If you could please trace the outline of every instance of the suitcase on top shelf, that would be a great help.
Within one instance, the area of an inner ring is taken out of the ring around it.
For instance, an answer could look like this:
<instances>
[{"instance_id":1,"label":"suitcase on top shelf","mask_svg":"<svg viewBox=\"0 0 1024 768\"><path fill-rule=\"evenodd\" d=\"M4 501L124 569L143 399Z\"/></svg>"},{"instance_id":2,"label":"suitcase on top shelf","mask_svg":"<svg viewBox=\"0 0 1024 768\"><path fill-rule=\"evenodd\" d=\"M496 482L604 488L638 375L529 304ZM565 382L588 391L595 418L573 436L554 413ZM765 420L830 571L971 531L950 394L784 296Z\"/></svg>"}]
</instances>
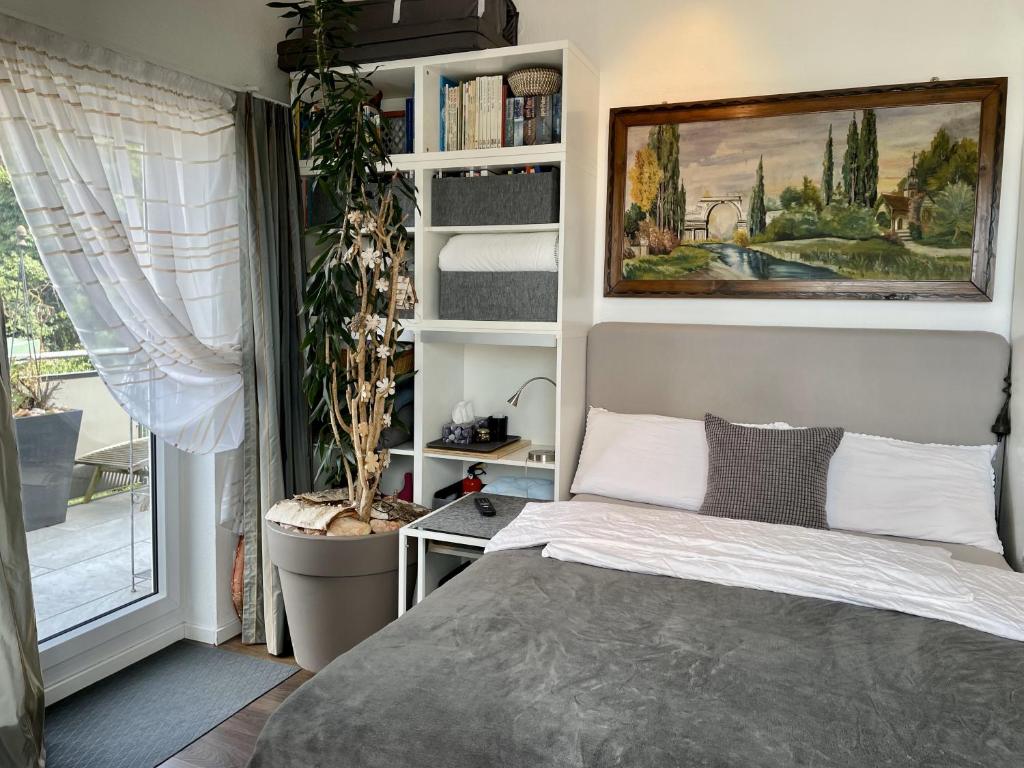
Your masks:
<instances>
[{"instance_id":1,"label":"suitcase on top shelf","mask_svg":"<svg viewBox=\"0 0 1024 768\"><path fill-rule=\"evenodd\" d=\"M331 51L334 65L359 64L459 52L480 50L517 44L519 15L513 0L355 0L361 9L355 20L357 32L345 36L356 40L353 46ZM292 72L310 64L315 54L311 32L306 29L299 39L288 39L278 44L278 67L287 72Z\"/></svg>"}]
</instances>

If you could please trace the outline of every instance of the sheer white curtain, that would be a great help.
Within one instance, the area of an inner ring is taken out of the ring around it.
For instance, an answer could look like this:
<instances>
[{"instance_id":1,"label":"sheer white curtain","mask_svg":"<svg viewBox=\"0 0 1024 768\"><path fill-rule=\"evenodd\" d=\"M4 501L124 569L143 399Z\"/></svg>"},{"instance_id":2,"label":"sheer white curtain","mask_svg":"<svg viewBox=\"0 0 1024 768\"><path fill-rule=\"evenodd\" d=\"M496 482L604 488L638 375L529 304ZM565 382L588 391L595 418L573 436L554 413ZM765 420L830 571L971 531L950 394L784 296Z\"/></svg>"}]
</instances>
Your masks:
<instances>
[{"instance_id":1,"label":"sheer white curtain","mask_svg":"<svg viewBox=\"0 0 1024 768\"><path fill-rule=\"evenodd\" d=\"M242 380L240 374L240 302L238 197L233 93L196 80L69 39L0 15L0 152L50 277L100 375L126 411L162 439L185 450L202 453L236 448L243 438Z\"/></svg>"}]
</instances>

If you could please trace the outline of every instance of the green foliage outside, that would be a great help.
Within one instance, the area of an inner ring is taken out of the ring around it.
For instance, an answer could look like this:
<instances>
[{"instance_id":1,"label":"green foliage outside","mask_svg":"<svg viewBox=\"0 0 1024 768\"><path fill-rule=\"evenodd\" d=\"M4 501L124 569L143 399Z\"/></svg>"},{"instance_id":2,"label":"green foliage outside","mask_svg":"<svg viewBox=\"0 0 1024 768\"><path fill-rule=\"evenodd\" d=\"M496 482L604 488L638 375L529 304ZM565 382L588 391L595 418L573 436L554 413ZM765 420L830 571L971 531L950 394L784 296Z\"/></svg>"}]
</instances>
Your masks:
<instances>
[{"instance_id":1,"label":"green foliage outside","mask_svg":"<svg viewBox=\"0 0 1024 768\"><path fill-rule=\"evenodd\" d=\"M24 217L16 200L8 171L0 164L0 293L5 313L8 338L35 339L38 345L36 352L75 350L81 347L77 334L55 291L36 250L31 244L18 244L17 227L27 227ZM26 309L24 288L20 273L20 262L23 255L29 294L29 304Z\"/></svg>"},{"instance_id":2,"label":"green foliage outside","mask_svg":"<svg viewBox=\"0 0 1024 768\"><path fill-rule=\"evenodd\" d=\"M56 376L79 373L90 372L95 369L86 354L74 357L46 358L38 359L38 370L40 376ZM12 377L16 376L19 371L26 367L26 363L15 363L12 367Z\"/></svg>"},{"instance_id":3,"label":"green foliage outside","mask_svg":"<svg viewBox=\"0 0 1024 768\"><path fill-rule=\"evenodd\" d=\"M827 267L848 278L874 280L964 280L970 273L970 255L956 255L938 257L916 253L897 243L881 238L858 240L825 239L808 242L775 243L755 246L760 250L778 258L795 259L804 263Z\"/></svg>"},{"instance_id":4,"label":"green foliage outside","mask_svg":"<svg viewBox=\"0 0 1024 768\"><path fill-rule=\"evenodd\" d=\"M682 245L675 248L670 254L638 257L626 260L623 266L624 278L634 280L656 280L681 279L700 269L707 267L713 256L712 252L696 246Z\"/></svg>"}]
</instances>

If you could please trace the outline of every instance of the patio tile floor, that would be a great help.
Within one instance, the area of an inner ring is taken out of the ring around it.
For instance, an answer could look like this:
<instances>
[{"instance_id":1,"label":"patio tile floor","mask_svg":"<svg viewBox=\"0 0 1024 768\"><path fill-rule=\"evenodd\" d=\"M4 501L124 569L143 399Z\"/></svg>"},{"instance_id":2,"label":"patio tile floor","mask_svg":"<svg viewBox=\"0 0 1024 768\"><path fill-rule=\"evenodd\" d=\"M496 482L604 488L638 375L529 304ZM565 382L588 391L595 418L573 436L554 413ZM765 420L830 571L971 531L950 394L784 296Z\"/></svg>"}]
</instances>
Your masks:
<instances>
[{"instance_id":1,"label":"patio tile floor","mask_svg":"<svg viewBox=\"0 0 1024 768\"><path fill-rule=\"evenodd\" d=\"M151 514L149 510L135 512L136 589L132 590L130 517L131 507L129 493L122 493L68 508L67 522L27 533L38 635L41 641L102 614L150 594L153 590L152 571Z\"/></svg>"}]
</instances>

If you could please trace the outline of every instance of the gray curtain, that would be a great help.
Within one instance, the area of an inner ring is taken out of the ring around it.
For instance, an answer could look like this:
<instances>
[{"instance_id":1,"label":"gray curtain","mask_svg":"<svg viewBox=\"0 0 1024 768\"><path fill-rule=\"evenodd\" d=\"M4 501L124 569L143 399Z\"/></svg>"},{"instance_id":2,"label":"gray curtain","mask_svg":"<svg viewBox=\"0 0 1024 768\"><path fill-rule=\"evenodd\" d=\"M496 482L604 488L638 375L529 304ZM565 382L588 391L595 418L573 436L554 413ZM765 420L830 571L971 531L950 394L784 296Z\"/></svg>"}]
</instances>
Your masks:
<instances>
[{"instance_id":1,"label":"gray curtain","mask_svg":"<svg viewBox=\"0 0 1024 768\"><path fill-rule=\"evenodd\" d=\"M15 768L42 767L45 761L43 741L44 695L39 658L27 545L20 495L21 488L13 420L9 395L9 371L7 365L6 332L3 321L3 307L0 303L0 765Z\"/></svg>"},{"instance_id":2,"label":"gray curtain","mask_svg":"<svg viewBox=\"0 0 1024 768\"><path fill-rule=\"evenodd\" d=\"M240 95L236 114L244 190L241 260L243 303L243 379L246 408L246 435L243 447L243 500L241 528L244 539L242 639L246 644L266 642L269 653L282 654L286 643L285 616L277 572L268 559L264 516L275 502L312 487L312 453L308 410L300 383L304 366L300 343L302 332L300 313L306 270L304 253L298 165L293 145L290 109L247 95Z\"/></svg>"}]
</instances>

